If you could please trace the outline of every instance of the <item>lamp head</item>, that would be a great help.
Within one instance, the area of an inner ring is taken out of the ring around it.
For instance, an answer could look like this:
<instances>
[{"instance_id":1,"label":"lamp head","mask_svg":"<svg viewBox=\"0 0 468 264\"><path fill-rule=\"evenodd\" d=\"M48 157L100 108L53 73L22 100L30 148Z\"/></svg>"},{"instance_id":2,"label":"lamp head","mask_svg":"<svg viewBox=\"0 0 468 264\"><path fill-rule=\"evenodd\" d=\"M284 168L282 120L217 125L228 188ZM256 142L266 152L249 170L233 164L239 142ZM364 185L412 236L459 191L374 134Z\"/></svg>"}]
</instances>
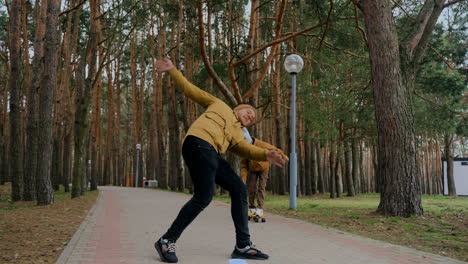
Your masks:
<instances>
[{"instance_id":1,"label":"lamp head","mask_svg":"<svg viewBox=\"0 0 468 264\"><path fill-rule=\"evenodd\" d=\"M292 55L287 56L284 63L285 69L290 73L299 73L302 69L304 65L304 63L302 59L299 55L295 54L290 54Z\"/></svg>"}]
</instances>

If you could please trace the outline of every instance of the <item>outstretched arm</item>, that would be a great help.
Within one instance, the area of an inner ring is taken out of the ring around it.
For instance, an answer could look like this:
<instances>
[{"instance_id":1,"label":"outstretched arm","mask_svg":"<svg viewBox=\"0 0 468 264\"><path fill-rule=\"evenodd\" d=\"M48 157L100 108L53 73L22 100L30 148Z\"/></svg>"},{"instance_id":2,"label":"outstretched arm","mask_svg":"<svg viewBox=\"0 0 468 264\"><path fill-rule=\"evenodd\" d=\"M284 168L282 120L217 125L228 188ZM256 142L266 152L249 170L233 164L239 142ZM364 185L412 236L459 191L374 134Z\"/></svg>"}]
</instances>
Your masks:
<instances>
[{"instance_id":1,"label":"outstretched arm","mask_svg":"<svg viewBox=\"0 0 468 264\"><path fill-rule=\"evenodd\" d=\"M164 58L166 59L159 60L155 62L158 72L169 72L169 73L176 84L184 93L187 96L199 104L203 107L206 108L217 100L217 98L210 94L202 90L191 83L183 76L181 72L176 69L171 60Z\"/></svg>"},{"instance_id":2,"label":"outstretched arm","mask_svg":"<svg viewBox=\"0 0 468 264\"><path fill-rule=\"evenodd\" d=\"M237 144L230 149L230 151L242 157L247 158L253 160L264 161L266 160L275 165L281 168L289 159L285 156L283 157L278 151L274 150L270 150L253 145L244 140L242 140Z\"/></svg>"},{"instance_id":3,"label":"outstretched arm","mask_svg":"<svg viewBox=\"0 0 468 264\"><path fill-rule=\"evenodd\" d=\"M276 147L266 142L260 140L256 138L255 137L255 141L254 145L255 145L262 148L270 150L274 150L278 152L284 159L288 159L288 158L283 152L283 151Z\"/></svg>"}]
</instances>

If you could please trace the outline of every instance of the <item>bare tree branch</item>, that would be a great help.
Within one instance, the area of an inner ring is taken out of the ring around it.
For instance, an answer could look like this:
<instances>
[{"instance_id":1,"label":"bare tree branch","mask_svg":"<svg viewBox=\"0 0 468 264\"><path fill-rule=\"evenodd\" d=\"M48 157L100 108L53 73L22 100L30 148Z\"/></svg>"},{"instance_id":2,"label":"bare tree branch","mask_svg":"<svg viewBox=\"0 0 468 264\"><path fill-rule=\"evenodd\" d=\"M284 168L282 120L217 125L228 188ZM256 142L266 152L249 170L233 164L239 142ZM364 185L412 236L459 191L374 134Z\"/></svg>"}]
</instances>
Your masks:
<instances>
[{"instance_id":1,"label":"bare tree branch","mask_svg":"<svg viewBox=\"0 0 468 264\"><path fill-rule=\"evenodd\" d=\"M5 55L1 53L0 54L0 58L3 62L4 61L5 64L8 65L8 60L6 56L7 55Z\"/></svg>"},{"instance_id":2,"label":"bare tree branch","mask_svg":"<svg viewBox=\"0 0 468 264\"><path fill-rule=\"evenodd\" d=\"M392 0L395 4L395 6L398 6L407 16L408 17L414 20L416 19L416 18L410 15L397 1L393 0Z\"/></svg>"},{"instance_id":3,"label":"bare tree branch","mask_svg":"<svg viewBox=\"0 0 468 264\"><path fill-rule=\"evenodd\" d=\"M421 39L426 28L428 22L433 12L435 6L434 1L426 1L425 2L414 22L411 28L410 33L403 42L411 55Z\"/></svg>"},{"instance_id":4,"label":"bare tree branch","mask_svg":"<svg viewBox=\"0 0 468 264\"><path fill-rule=\"evenodd\" d=\"M330 9L328 13L327 20L324 33L323 33L318 49L320 51L322 45L325 38L326 34L328 30L331 14L334 8L334 5L333 0L330 0Z\"/></svg>"},{"instance_id":5,"label":"bare tree branch","mask_svg":"<svg viewBox=\"0 0 468 264\"><path fill-rule=\"evenodd\" d=\"M87 1L88 0L83 0L75 6L64 11L59 14L59 17L63 15L71 12L77 9Z\"/></svg>"},{"instance_id":6,"label":"bare tree branch","mask_svg":"<svg viewBox=\"0 0 468 264\"><path fill-rule=\"evenodd\" d=\"M208 72L215 82L231 106L235 106L237 102L242 102L240 94L235 98L224 83L217 74L210 63L206 52L204 34L205 36L203 21L203 0L199 0L198 11L199 33L199 40L202 58L205 66Z\"/></svg>"},{"instance_id":7,"label":"bare tree branch","mask_svg":"<svg viewBox=\"0 0 468 264\"><path fill-rule=\"evenodd\" d=\"M368 59L367 57L358 55L351 52L345 49L339 48L332 45L326 41L323 41L327 47L333 50L343 51L345 53L351 56L363 59Z\"/></svg>"},{"instance_id":8,"label":"bare tree branch","mask_svg":"<svg viewBox=\"0 0 468 264\"><path fill-rule=\"evenodd\" d=\"M232 66L237 67L239 67L238 66L267 48L271 46L285 41L295 37L303 34L314 29L322 26L326 24L320 23L297 32L291 34L286 36L272 41L259 48L252 53L243 58L237 62Z\"/></svg>"},{"instance_id":9,"label":"bare tree branch","mask_svg":"<svg viewBox=\"0 0 468 264\"><path fill-rule=\"evenodd\" d=\"M255 83L254 87L253 87L245 94L243 98L246 100L251 97L254 93L254 92L258 90L261 85L261 84L265 78L271 63L273 59L276 54L279 47L278 44L274 45L264 64L262 68L260 77L259 78ZM286 0L283 0L280 9L277 19L275 29L275 34L276 38L279 38L281 34L281 30L283 23L284 16L286 8L287 2Z\"/></svg>"},{"instance_id":10,"label":"bare tree branch","mask_svg":"<svg viewBox=\"0 0 468 264\"><path fill-rule=\"evenodd\" d=\"M433 105L441 108L444 107L444 106L431 100L427 98L426 98L418 93L417 90L414 90L413 93L418 97L429 103L433 104ZM447 107L446 109L452 113L458 115L464 115L465 113L455 111Z\"/></svg>"},{"instance_id":11,"label":"bare tree branch","mask_svg":"<svg viewBox=\"0 0 468 264\"><path fill-rule=\"evenodd\" d=\"M451 65L449 61L444 57L436 50L431 46L433 45L428 44L430 45L428 45L431 50L440 58L441 58L450 69L454 70L455 68L455 67Z\"/></svg>"},{"instance_id":12,"label":"bare tree branch","mask_svg":"<svg viewBox=\"0 0 468 264\"><path fill-rule=\"evenodd\" d=\"M457 3L465 1L466 0L454 0L449 2L445 4L444 4L443 8L445 8Z\"/></svg>"},{"instance_id":13,"label":"bare tree branch","mask_svg":"<svg viewBox=\"0 0 468 264\"><path fill-rule=\"evenodd\" d=\"M356 0L353 0L354 6L354 11L355 17L354 15L356 26L356 27L360 33L363 41L367 46L368 41L367 40L366 34L362 28L360 27L359 22L358 12L357 10L358 6Z\"/></svg>"},{"instance_id":14,"label":"bare tree branch","mask_svg":"<svg viewBox=\"0 0 468 264\"><path fill-rule=\"evenodd\" d=\"M443 4L446 0L433 0L434 4L434 7L430 15L421 37L415 49L413 54L412 63L415 65L419 64L424 54L426 48L428 44L433 31L439 17L443 9Z\"/></svg>"}]
</instances>

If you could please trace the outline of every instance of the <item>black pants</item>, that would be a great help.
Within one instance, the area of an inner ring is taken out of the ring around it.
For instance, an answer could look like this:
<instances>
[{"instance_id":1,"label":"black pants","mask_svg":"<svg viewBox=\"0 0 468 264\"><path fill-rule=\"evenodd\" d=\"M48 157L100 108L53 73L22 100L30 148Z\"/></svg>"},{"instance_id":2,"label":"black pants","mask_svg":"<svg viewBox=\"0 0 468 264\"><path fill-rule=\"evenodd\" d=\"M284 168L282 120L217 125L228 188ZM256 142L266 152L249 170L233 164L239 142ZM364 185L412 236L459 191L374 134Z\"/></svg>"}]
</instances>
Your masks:
<instances>
[{"instance_id":1,"label":"black pants","mask_svg":"<svg viewBox=\"0 0 468 264\"><path fill-rule=\"evenodd\" d=\"M180 236L185 229L211 201L213 197L216 183L228 191L231 197L231 214L234 224L236 232L236 242L238 247L245 247L250 242L250 238L248 224L247 190L245 185L237 174L233 170L227 161L221 158L212 145L205 141L194 136L187 136L183 144L182 151L185 163L189 169L194 188L194 196L183 206L178 215L163 238L171 240L175 242Z\"/></svg>"}]
</instances>

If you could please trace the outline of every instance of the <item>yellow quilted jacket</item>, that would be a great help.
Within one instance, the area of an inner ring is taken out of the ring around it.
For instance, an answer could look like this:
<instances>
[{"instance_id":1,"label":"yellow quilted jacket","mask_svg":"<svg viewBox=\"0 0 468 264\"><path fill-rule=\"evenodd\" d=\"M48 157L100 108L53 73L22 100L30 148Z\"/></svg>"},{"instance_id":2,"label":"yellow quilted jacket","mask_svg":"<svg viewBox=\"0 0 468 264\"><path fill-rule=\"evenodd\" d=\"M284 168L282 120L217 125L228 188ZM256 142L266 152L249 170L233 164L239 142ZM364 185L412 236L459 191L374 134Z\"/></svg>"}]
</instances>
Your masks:
<instances>
[{"instance_id":1,"label":"yellow quilted jacket","mask_svg":"<svg viewBox=\"0 0 468 264\"><path fill-rule=\"evenodd\" d=\"M266 149L255 146L245 141L242 130L242 126L236 114L227 104L210 94L202 90L191 83L174 67L168 72L179 88L183 91L185 95L193 100L206 109L204 113L196 120L192 124L187 132L186 136L191 135L197 137L206 141L214 147L218 153L224 153L228 151L232 152L242 157L254 160L266 161Z\"/></svg>"},{"instance_id":2,"label":"yellow quilted jacket","mask_svg":"<svg viewBox=\"0 0 468 264\"><path fill-rule=\"evenodd\" d=\"M269 170L270 163L267 161L259 161L251 160L244 158L242 159L241 160L241 177L244 181L247 177L248 171L251 171L256 172ZM279 149L274 146L271 145L258 139L254 139L254 145L264 149L272 150L276 150L278 152L284 157L286 157L286 155Z\"/></svg>"}]
</instances>

